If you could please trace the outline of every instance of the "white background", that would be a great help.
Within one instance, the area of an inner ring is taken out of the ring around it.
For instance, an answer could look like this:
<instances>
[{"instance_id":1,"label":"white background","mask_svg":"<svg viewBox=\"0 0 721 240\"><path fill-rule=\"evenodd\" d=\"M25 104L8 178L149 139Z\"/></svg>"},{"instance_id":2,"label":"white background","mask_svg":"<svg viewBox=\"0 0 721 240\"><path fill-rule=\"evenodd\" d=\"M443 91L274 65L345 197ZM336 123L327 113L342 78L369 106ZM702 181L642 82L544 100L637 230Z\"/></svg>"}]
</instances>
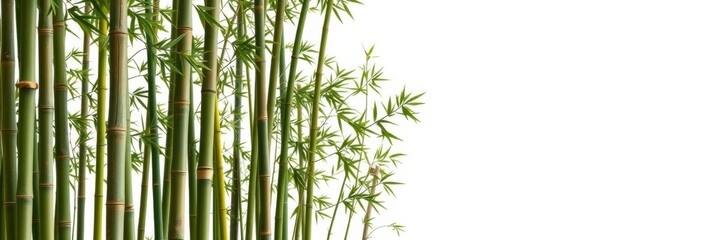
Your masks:
<instances>
[{"instance_id":1,"label":"white background","mask_svg":"<svg viewBox=\"0 0 721 240\"><path fill-rule=\"evenodd\" d=\"M536 0L472 1L387 0L370 1L355 10L356 22L337 26L330 38L335 44L362 39L362 43L374 43L390 78L403 82L412 89L427 92L425 105L421 110L421 124L404 127L402 148L410 154L399 171L399 178L407 183L398 192L398 198L388 203L386 216L408 226L402 239L721 239L721 84L721 1L662 1L624 0L590 1L540 1ZM334 55L342 55L340 46L332 45ZM392 239L390 235L375 239Z\"/></svg>"}]
</instances>

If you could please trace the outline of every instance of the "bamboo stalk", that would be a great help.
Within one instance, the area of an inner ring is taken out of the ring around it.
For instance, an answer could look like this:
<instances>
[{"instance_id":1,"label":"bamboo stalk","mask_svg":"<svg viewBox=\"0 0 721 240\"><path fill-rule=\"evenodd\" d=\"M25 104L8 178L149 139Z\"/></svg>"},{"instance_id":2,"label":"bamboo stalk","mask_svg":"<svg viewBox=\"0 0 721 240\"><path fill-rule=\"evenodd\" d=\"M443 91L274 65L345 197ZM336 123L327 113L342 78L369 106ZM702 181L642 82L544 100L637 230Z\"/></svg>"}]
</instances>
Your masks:
<instances>
[{"instance_id":1,"label":"bamboo stalk","mask_svg":"<svg viewBox=\"0 0 721 240\"><path fill-rule=\"evenodd\" d=\"M238 240L239 236L242 237L242 230L239 232L239 225L242 229L241 204L240 170L241 166L240 137L242 106L242 96L243 62L240 57L240 51L236 49L235 53L236 61L234 81L234 108L233 113L234 117L233 138L233 151L232 180L231 213L230 240ZM245 31L244 17L245 11L243 3L239 1L237 6L238 12L236 16L237 20L236 37L237 41L244 39Z\"/></svg>"},{"instance_id":2,"label":"bamboo stalk","mask_svg":"<svg viewBox=\"0 0 721 240\"><path fill-rule=\"evenodd\" d=\"M170 215L171 179L172 157L173 153L174 131L173 127L174 123L174 112L175 84L179 74L172 70L170 70L170 75L167 110L168 122L166 133L165 162L164 170L163 193L163 232L163 236L167 237L169 231ZM172 14L171 25L176 26L178 19L178 0L173 0L172 5L173 10ZM178 36L176 27L171 27L171 39L175 40ZM172 49L171 52L171 58L175 58L176 53L172 53L176 49Z\"/></svg>"},{"instance_id":3,"label":"bamboo stalk","mask_svg":"<svg viewBox=\"0 0 721 240\"><path fill-rule=\"evenodd\" d=\"M302 235L302 229L305 211L305 187L303 186L306 182L302 182L296 186L298 193L298 202L296 218L296 222L294 228L294 235L293 240L301 239ZM299 97L296 102L297 118L297 144L298 154L299 164L298 162L299 169L304 169L304 161L305 155L302 148L303 146L303 139L302 124L303 120L302 109L302 104ZM297 85L297 90L301 89L300 85Z\"/></svg>"},{"instance_id":4,"label":"bamboo stalk","mask_svg":"<svg viewBox=\"0 0 721 240\"><path fill-rule=\"evenodd\" d=\"M6 240L6 236L5 215L5 208L0 206L0 240ZM3 178L3 174L2 167L4 160L3 151L2 137L0 133L0 180L4 179ZM4 99L0 96L0 129L2 129L1 127L3 116L3 105ZM5 186L4 184L0 184L0 197L4 198L4 192ZM0 94L4 92L2 90L4 86L0 80ZM0 27L0 39L2 39L2 30ZM0 77L2 74L2 70L0 66ZM2 19L0 19L0 22L2 22ZM1 42L2 44L6 44Z\"/></svg>"},{"instance_id":5,"label":"bamboo stalk","mask_svg":"<svg viewBox=\"0 0 721 240\"><path fill-rule=\"evenodd\" d=\"M346 182L348 178L348 172L344 170L344 177L341 185L341 189L339 190L339 194L337 198L337 202L335 204L333 212L331 219L330 225L328 228L327 236L327 240L330 240L331 238L332 231L337 214L337 212L341 203L344 193Z\"/></svg>"},{"instance_id":6,"label":"bamboo stalk","mask_svg":"<svg viewBox=\"0 0 721 240\"><path fill-rule=\"evenodd\" d=\"M195 133L195 118L193 85L192 82L189 86L189 105L190 111L188 115L188 169L189 201L189 212L190 234L192 240L194 238L197 227L197 170L196 172L197 164L197 150L195 144L196 140Z\"/></svg>"},{"instance_id":7,"label":"bamboo stalk","mask_svg":"<svg viewBox=\"0 0 721 240\"><path fill-rule=\"evenodd\" d=\"M86 124L88 123L89 111L89 85L90 55L89 51L91 38L89 30L85 30L83 38L82 78L81 95L81 121L84 123L81 125L80 134L81 140L79 143L79 167L78 171L77 214L78 218L76 224L77 228L76 237L77 240L84 240L85 232L85 204L86 196L85 192L86 184L86 178L87 144L88 128ZM86 14L90 14L90 3L86 1L84 10Z\"/></svg>"},{"instance_id":8,"label":"bamboo stalk","mask_svg":"<svg viewBox=\"0 0 721 240\"><path fill-rule=\"evenodd\" d=\"M124 225L124 240L135 240L134 212L133 199L133 193L132 170L132 166L131 143L132 137L130 131L130 104L128 104L126 113L128 117L126 119L126 134L125 157L125 170L124 174L125 188L125 202Z\"/></svg>"},{"instance_id":9,"label":"bamboo stalk","mask_svg":"<svg viewBox=\"0 0 721 240\"><path fill-rule=\"evenodd\" d=\"M138 215L138 224L136 240L137 239L141 240L144 239L145 233L146 220L147 206L148 185L150 172L150 165L151 151L148 143L144 145L142 170L141 185L140 208ZM150 121L145 121L147 122L146 131L150 129Z\"/></svg>"},{"instance_id":10,"label":"bamboo stalk","mask_svg":"<svg viewBox=\"0 0 721 240\"><path fill-rule=\"evenodd\" d=\"M93 239L101 239L103 231L103 205L105 178L105 167L106 149L107 145L106 140L107 125L106 121L107 113L107 77L108 45L108 22L104 17L98 20L99 27L98 58L97 101L97 116L96 129L97 133L96 142L96 171L94 205L94 216ZM98 11L103 16L107 16L107 6L102 4L94 11Z\"/></svg>"},{"instance_id":11,"label":"bamboo stalk","mask_svg":"<svg viewBox=\"0 0 721 240\"><path fill-rule=\"evenodd\" d=\"M257 131L255 127L256 123L252 119L249 123L251 131L251 154L250 169L247 200L246 230L245 239L248 240L252 240L257 228L256 214L257 210L256 204L257 200L257 174L258 170L257 157ZM252 101L252 94L250 88L249 66L246 65L246 86L248 86L248 96L249 116L254 116L254 110L255 106Z\"/></svg>"},{"instance_id":12,"label":"bamboo stalk","mask_svg":"<svg viewBox=\"0 0 721 240\"><path fill-rule=\"evenodd\" d=\"M55 92L55 102L57 103L55 115L56 119L56 149L55 149L57 176L57 210L58 214L57 231L58 239L63 240L70 240L72 232L71 226L70 187L70 168L70 159L71 155L69 138L70 136L68 114L68 86L66 78L65 49L65 36L66 32L65 19L65 10L64 1L60 0L55 0L55 5L53 19L53 46L54 68Z\"/></svg>"},{"instance_id":13,"label":"bamboo stalk","mask_svg":"<svg viewBox=\"0 0 721 240\"><path fill-rule=\"evenodd\" d=\"M291 107L290 98L293 91L287 91L282 99L283 103L281 107L281 152L279 162L279 175L275 219L275 240L281 240L283 233L283 227L285 223L284 214L285 208L286 195L288 187L288 143L290 132L290 111ZM285 0L278 0L276 4L276 14L273 45L272 51L270 75L269 79L270 83L268 105L269 120L270 124L268 135L272 137L273 113L275 110L274 104L275 100L275 83L279 77L280 61L280 56L283 51L282 47L283 37L283 26L285 15Z\"/></svg>"},{"instance_id":14,"label":"bamboo stalk","mask_svg":"<svg viewBox=\"0 0 721 240\"><path fill-rule=\"evenodd\" d=\"M255 15L255 46L256 50L255 59L256 67L255 78L256 82L255 86L256 110L255 116L256 120L257 146L258 165L259 203L259 230L260 240L267 240L271 238L271 211L270 207L271 201L270 197L271 193L271 170L272 164L269 159L268 136L268 122L266 90L265 71L265 4L263 0L255 0L254 17Z\"/></svg>"},{"instance_id":15,"label":"bamboo stalk","mask_svg":"<svg viewBox=\"0 0 721 240\"><path fill-rule=\"evenodd\" d=\"M213 212L217 216L218 222L219 238L222 240L228 240L228 231L227 216L226 211L227 213L225 194L225 183L223 166L224 162L221 138L222 133L220 127L220 116L218 106L218 101L215 102L214 145L215 154L214 152L214 181L216 181L214 185L215 197L217 200L217 207Z\"/></svg>"},{"instance_id":16,"label":"bamboo stalk","mask_svg":"<svg viewBox=\"0 0 721 240\"><path fill-rule=\"evenodd\" d=\"M290 66L288 76L289 81L288 82L289 89L287 95L292 96L293 92L291 89L296 80L296 74L301 48L305 22L306 21L310 0L303 0L295 37L293 47ZM301 226L303 226L304 212L305 210L303 205L305 204L304 193L304 186L298 186L299 198L299 206L298 213L296 217L296 224L294 228L294 239L299 239L302 235L303 230ZM298 123L299 165L303 168L303 154L300 147L302 143L302 118L300 101L297 102L298 114ZM284 100L288 101L293 98L289 97Z\"/></svg>"},{"instance_id":17,"label":"bamboo stalk","mask_svg":"<svg viewBox=\"0 0 721 240\"><path fill-rule=\"evenodd\" d=\"M40 221L39 226L39 236L41 240L55 240L55 228L54 224L55 216L54 203L53 166L53 117L54 113L53 92L53 32L52 25L51 4L51 0L40 0L38 3L39 7L38 32L38 38L39 90L39 100L38 109L39 121L38 125L39 129L39 147L38 151L39 157L39 195L40 207L39 217Z\"/></svg>"},{"instance_id":18,"label":"bamboo stalk","mask_svg":"<svg viewBox=\"0 0 721 240\"><path fill-rule=\"evenodd\" d=\"M325 17L324 21L320 47L317 61L318 65L315 75L315 81L311 120L310 137L307 177L307 188L306 211L304 226L304 240L311 240L312 232L313 205L315 177L315 159L316 155L319 111L320 99L320 91L323 74L323 70L325 59L325 53L330 19L333 9L333 0L326 1Z\"/></svg>"},{"instance_id":19,"label":"bamboo stalk","mask_svg":"<svg viewBox=\"0 0 721 240\"><path fill-rule=\"evenodd\" d=\"M2 120L0 123L0 131L3 139L2 143L3 165L2 171L3 189L2 193L4 214L5 221L3 226L6 231L4 232L7 239L16 239L16 199L18 158L16 156L17 148L17 134L15 98L15 49L14 42L15 8L13 0L2 0L1 4L2 18L2 44L0 47L0 55L2 78L1 84L2 86L0 97L2 100Z\"/></svg>"},{"instance_id":20,"label":"bamboo stalk","mask_svg":"<svg viewBox=\"0 0 721 240\"><path fill-rule=\"evenodd\" d=\"M123 0L112 0L110 4L110 31L109 35L110 53L110 106L112 106L108 119L108 176L107 223L107 240L124 239L124 214L126 197L125 178L126 161L130 161L126 157L127 131L127 127L128 91L127 64L127 2Z\"/></svg>"},{"instance_id":21,"label":"bamboo stalk","mask_svg":"<svg viewBox=\"0 0 721 240\"><path fill-rule=\"evenodd\" d=\"M35 28L37 1L34 0L17 1L18 18L17 25L18 36L19 66L19 82L15 85L19 90L19 97L18 140L17 144L18 148L18 180L16 196L17 212L14 221L9 221L16 225L17 234L13 239L31 239L32 236L31 221L33 206L32 170L33 154L33 136L35 132L35 122L36 116L35 112L36 104L35 98L37 86L35 79L35 45L36 35L34 32Z\"/></svg>"},{"instance_id":22,"label":"bamboo stalk","mask_svg":"<svg viewBox=\"0 0 721 240\"><path fill-rule=\"evenodd\" d=\"M39 191L39 179L38 146L39 144L37 131L33 136L33 142L36 144L33 148L33 196L40 196ZM40 216L40 203L39 199L34 199L33 204L33 210L32 223L33 221L32 231L33 239L40 239L39 232ZM37 130L37 121L35 124Z\"/></svg>"},{"instance_id":23,"label":"bamboo stalk","mask_svg":"<svg viewBox=\"0 0 721 240\"><path fill-rule=\"evenodd\" d=\"M175 85L175 94L173 102L174 114L173 128L174 132L171 177L171 194L169 231L168 239L184 239L184 228L185 186L187 170L188 128L189 103L190 71L191 72L189 59L192 49L192 1L188 0L179 0L176 10L178 15L176 26L177 35L183 38L176 46L176 64L181 73L176 80Z\"/></svg>"},{"instance_id":24,"label":"bamboo stalk","mask_svg":"<svg viewBox=\"0 0 721 240\"><path fill-rule=\"evenodd\" d=\"M148 95L148 121L150 133L150 144L151 152L153 187L154 232L155 239L164 239L164 227L166 223L163 218L160 173L158 133L158 122L156 88L155 79L156 81L156 65L155 56L156 54L155 41L157 37L157 28L153 27L152 32L146 33L148 67L147 78L149 92ZM159 0L152 0L152 11L150 7L151 0L145 0L147 5L145 12L148 17L157 21L159 20Z\"/></svg>"}]
</instances>

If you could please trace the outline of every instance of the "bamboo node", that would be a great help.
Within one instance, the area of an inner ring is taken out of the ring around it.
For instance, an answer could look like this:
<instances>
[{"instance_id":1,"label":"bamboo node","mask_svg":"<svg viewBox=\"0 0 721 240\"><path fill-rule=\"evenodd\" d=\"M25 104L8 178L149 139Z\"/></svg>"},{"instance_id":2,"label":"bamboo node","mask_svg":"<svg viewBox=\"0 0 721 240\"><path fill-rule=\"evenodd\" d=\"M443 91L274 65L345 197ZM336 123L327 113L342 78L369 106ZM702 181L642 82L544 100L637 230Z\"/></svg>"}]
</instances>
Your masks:
<instances>
[{"instance_id":1,"label":"bamboo node","mask_svg":"<svg viewBox=\"0 0 721 240\"><path fill-rule=\"evenodd\" d=\"M126 128L118 127L110 127L112 128L108 128L107 130L109 133L112 132L125 132L126 130Z\"/></svg>"},{"instance_id":2,"label":"bamboo node","mask_svg":"<svg viewBox=\"0 0 721 240\"><path fill-rule=\"evenodd\" d=\"M33 195L18 195L20 194L16 195L16 199L21 200L21 199L24 200L33 199Z\"/></svg>"},{"instance_id":3,"label":"bamboo node","mask_svg":"<svg viewBox=\"0 0 721 240\"><path fill-rule=\"evenodd\" d=\"M14 201L7 201L2 204L5 206L16 206L16 202Z\"/></svg>"},{"instance_id":4,"label":"bamboo node","mask_svg":"<svg viewBox=\"0 0 721 240\"><path fill-rule=\"evenodd\" d=\"M69 221L58 221L57 223L58 227L64 227L62 228L69 227L71 226L71 222Z\"/></svg>"},{"instance_id":5,"label":"bamboo node","mask_svg":"<svg viewBox=\"0 0 721 240\"><path fill-rule=\"evenodd\" d=\"M59 21L55 21L53 24L54 27L65 27L65 21L63 20Z\"/></svg>"},{"instance_id":6,"label":"bamboo node","mask_svg":"<svg viewBox=\"0 0 721 240\"><path fill-rule=\"evenodd\" d=\"M38 84L36 82L27 80L21 80L14 86L19 89L36 89L38 88Z\"/></svg>"},{"instance_id":7,"label":"bamboo node","mask_svg":"<svg viewBox=\"0 0 721 240\"><path fill-rule=\"evenodd\" d=\"M213 94L217 92L215 89L203 89L202 88L201 93L213 93Z\"/></svg>"},{"instance_id":8,"label":"bamboo node","mask_svg":"<svg viewBox=\"0 0 721 240\"><path fill-rule=\"evenodd\" d=\"M106 206L125 206L125 203L120 201L107 201L106 204Z\"/></svg>"},{"instance_id":9,"label":"bamboo node","mask_svg":"<svg viewBox=\"0 0 721 240\"><path fill-rule=\"evenodd\" d=\"M38 107L37 105L38 109L54 109L54 106L52 105L38 105Z\"/></svg>"},{"instance_id":10,"label":"bamboo node","mask_svg":"<svg viewBox=\"0 0 721 240\"><path fill-rule=\"evenodd\" d=\"M174 103L173 101L174 105L184 106L189 105L189 102L187 101L174 101Z\"/></svg>"},{"instance_id":11,"label":"bamboo node","mask_svg":"<svg viewBox=\"0 0 721 240\"><path fill-rule=\"evenodd\" d=\"M39 34L44 33L53 33L53 29L51 28L38 28L38 32Z\"/></svg>"},{"instance_id":12,"label":"bamboo node","mask_svg":"<svg viewBox=\"0 0 721 240\"><path fill-rule=\"evenodd\" d=\"M121 30L114 30L109 32L109 36L118 35L128 35L127 31Z\"/></svg>"},{"instance_id":13,"label":"bamboo node","mask_svg":"<svg viewBox=\"0 0 721 240\"><path fill-rule=\"evenodd\" d=\"M212 179L213 171L214 170L210 167L198 167L197 174L197 179L210 180Z\"/></svg>"},{"instance_id":14,"label":"bamboo node","mask_svg":"<svg viewBox=\"0 0 721 240\"><path fill-rule=\"evenodd\" d=\"M173 170L170 172L174 175L187 175L187 172L183 170Z\"/></svg>"}]
</instances>

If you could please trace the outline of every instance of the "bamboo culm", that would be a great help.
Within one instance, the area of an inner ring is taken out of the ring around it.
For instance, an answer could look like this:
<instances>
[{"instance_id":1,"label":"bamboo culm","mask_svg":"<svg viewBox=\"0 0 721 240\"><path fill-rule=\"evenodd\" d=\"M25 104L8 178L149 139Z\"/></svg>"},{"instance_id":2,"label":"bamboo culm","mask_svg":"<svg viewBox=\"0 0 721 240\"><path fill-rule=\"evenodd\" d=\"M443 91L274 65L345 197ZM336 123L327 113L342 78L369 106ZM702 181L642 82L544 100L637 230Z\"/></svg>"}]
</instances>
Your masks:
<instances>
[{"instance_id":1,"label":"bamboo culm","mask_svg":"<svg viewBox=\"0 0 721 240\"><path fill-rule=\"evenodd\" d=\"M85 29L83 39L82 77L81 96L81 119L82 123L80 131L81 140L79 144L79 156L78 160L79 164L78 175L77 209L76 234L76 240L84 240L85 232L85 220L86 180L87 144L88 128L86 124L88 123L89 101L88 95L89 93L89 88L90 52L89 54L91 40L90 31ZM90 14L90 3L86 2L85 5L85 13Z\"/></svg>"},{"instance_id":2,"label":"bamboo culm","mask_svg":"<svg viewBox=\"0 0 721 240\"><path fill-rule=\"evenodd\" d=\"M323 24L323 28L320 47L317 62L318 66L315 73L315 79L313 101L312 108L309 150L307 161L308 161L306 190L307 192L305 208L306 206L305 216L303 240L311 240L312 233L311 231L313 223L313 208L315 177L315 160L317 148L317 141L320 98L320 91L323 74L323 68L325 60L325 53L330 20L333 10L333 0L326 1L325 17Z\"/></svg>"},{"instance_id":3,"label":"bamboo culm","mask_svg":"<svg viewBox=\"0 0 721 240\"><path fill-rule=\"evenodd\" d=\"M94 207L93 239L101 239L103 228L103 208L105 177L105 165L107 141L106 137L107 127L106 121L107 111L107 80L108 42L107 38L108 24L104 17L98 20L99 28L98 54L97 89L97 102L96 141L96 160L95 169L96 175L95 184ZM94 9L104 16L107 16L107 6L101 5L99 9Z\"/></svg>"},{"instance_id":4,"label":"bamboo culm","mask_svg":"<svg viewBox=\"0 0 721 240\"><path fill-rule=\"evenodd\" d=\"M57 176L70 176L70 138L68 114L68 84L66 78L65 49L65 34L66 34L64 1L59 0L55 0L53 19L53 51L54 67L55 95L56 109L55 113L56 123L56 143L55 152ZM59 240L70 240L72 233L70 197L70 183L68 177L58 177L57 180L57 224L57 235Z\"/></svg>"},{"instance_id":5,"label":"bamboo culm","mask_svg":"<svg viewBox=\"0 0 721 240\"><path fill-rule=\"evenodd\" d=\"M175 60L180 73L174 85L174 97L173 101L174 113L173 129L174 131L171 178L171 188L170 192L171 196L168 230L168 239L172 240L179 239L185 239L184 235L185 223L184 219L185 199L185 187L187 170L188 128L189 101L190 75L190 63L188 59L191 54L192 46L192 1L188 0L178 0L176 29L178 36L183 38L176 46Z\"/></svg>"},{"instance_id":6,"label":"bamboo culm","mask_svg":"<svg viewBox=\"0 0 721 240\"><path fill-rule=\"evenodd\" d=\"M108 119L108 181L106 210L107 214L106 222L107 226L106 239L111 240L124 239L125 205L125 179L126 159L127 130L127 126L128 92L127 61L127 7L127 2L123 0L111 0L110 5L109 43L110 49L110 90L109 103L112 107Z\"/></svg>"},{"instance_id":7,"label":"bamboo culm","mask_svg":"<svg viewBox=\"0 0 721 240\"><path fill-rule=\"evenodd\" d=\"M53 119L54 115L53 88L53 35L51 5L51 0L39 0L38 36L39 92L39 98L38 109L39 121L38 125L39 129L39 147L38 151L39 157L39 198L40 204L39 221L39 236L41 240L55 240L55 228L54 224L55 216L55 211L53 165Z\"/></svg>"},{"instance_id":8,"label":"bamboo culm","mask_svg":"<svg viewBox=\"0 0 721 240\"><path fill-rule=\"evenodd\" d=\"M33 149L35 145L33 137L35 132L35 121L36 117L35 112L36 104L35 97L38 85L35 81L35 64L36 60L35 56L36 50L35 44L36 38L35 29L37 3L37 0L28 0L24 1L17 1L18 18L17 25L18 36L17 44L18 48L19 72L19 80L16 86L19 90L18 129L18 140L17 144L18 162L18 170L17 174L18 178L16 195L17 213L9 213L15 215L15 219L9 221L17 225L16 232L9 235L16 235L14 238L10 236L11 239L32 239L32 233L33 191L33 166Z\"/></svg>"},{"instance_id":9,"label":"bamboo culm","mask_svg":"<svg viewBox=\"0 0 721 240\"><path fill-rule=\"evenodd\" d=\"M17 235L16 222L16 199L18 158L16 157L17 149L17 134L15 96L15 50L14 46L15 12L14 0L2 0L1 5L2 17L2 46L0 46L1 74L2 78L0 82L2 86L1 91L0 98L2 98L2 119L0 122L0 131L2 139L3 157L2 176L3 186L2 199L4 211L1 217L5 217L4 226L6 239L15 239Z\"/></svg>"}]
</instances>

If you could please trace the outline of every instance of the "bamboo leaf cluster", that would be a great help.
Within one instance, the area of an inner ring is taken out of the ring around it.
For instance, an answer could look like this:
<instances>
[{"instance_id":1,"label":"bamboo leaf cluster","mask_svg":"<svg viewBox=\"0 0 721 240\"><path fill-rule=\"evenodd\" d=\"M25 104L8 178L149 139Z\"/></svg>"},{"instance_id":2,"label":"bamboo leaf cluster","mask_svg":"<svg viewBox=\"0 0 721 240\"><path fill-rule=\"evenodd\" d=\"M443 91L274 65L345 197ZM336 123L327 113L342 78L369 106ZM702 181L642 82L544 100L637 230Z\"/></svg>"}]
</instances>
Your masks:
<instances>
[{"instance_id":1,"label":"bamboo leaf cluster","mask_svg":"<svg viewBox=\"0 0 721 240\"><path fill-rule=\"evenodd\" d=\"M292 240L371 238L374 232L384 230L400 234L405 226L394 222L377 222L376 217L385 213L384 200L395 196L394 189L401 184L393 175L405 155L393 146L403 138L397 131L405 124L418 122L424 94L393 87L377 60L373 46L363 49L364 58L349 66L332 55L333 30L354 19L352 10L362 4L356 0L203 0L132 0L15 0L1 0L0 85L0 192L3 204L0 214L0 240L21 239L233 239Z\"/></svg>"}]
</instances>

